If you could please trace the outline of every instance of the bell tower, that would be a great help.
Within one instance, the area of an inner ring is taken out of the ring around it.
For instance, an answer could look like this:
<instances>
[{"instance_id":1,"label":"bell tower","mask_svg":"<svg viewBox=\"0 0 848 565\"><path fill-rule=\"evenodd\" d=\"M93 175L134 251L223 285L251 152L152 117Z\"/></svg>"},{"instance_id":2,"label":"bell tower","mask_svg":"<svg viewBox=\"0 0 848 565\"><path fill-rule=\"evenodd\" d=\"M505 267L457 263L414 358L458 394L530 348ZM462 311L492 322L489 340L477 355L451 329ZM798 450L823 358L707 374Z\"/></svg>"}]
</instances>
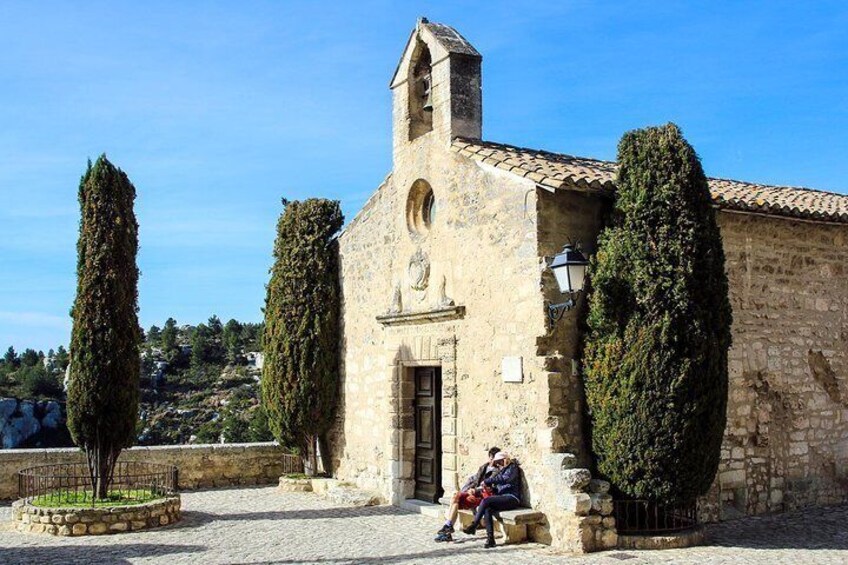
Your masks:
<instances>
[{"instance_id":1,"label":"bell tower","mask_svg":"<svg viewBox=\"0 0 848 565\"><path fill-rule=\"evenodd\" d=\"M459 136L480 139L482 129L481 54L453 28L421 18L412 32L390 84L393 94L393 144L395 158L400 153L428 143L449 145L452 139Z\"/></svg>"}]
</instances>

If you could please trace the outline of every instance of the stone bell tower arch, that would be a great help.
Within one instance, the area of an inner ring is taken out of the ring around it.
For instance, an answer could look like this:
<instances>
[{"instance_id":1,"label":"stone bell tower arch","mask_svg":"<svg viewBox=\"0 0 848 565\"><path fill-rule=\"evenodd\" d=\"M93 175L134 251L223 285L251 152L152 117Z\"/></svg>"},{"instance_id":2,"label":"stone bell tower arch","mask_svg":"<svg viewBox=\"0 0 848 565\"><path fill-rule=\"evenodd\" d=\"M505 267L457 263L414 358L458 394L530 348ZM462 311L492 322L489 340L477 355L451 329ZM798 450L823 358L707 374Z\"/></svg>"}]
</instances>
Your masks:
<instances>
[{"instance_id":1,"label":"stone bell tower arch","mask_svg":"<svg viewBox=\"0 0 848 565\"><path fill-rule=\"evenodd\" d=\"M480 139L482 134L481 54L452 27L430 22L422 17L411 34L390 84L393 94L393 153L397 164L399 154L429 143L437 143L448 146L454 137Z\"/></svg>"}]
</instances>

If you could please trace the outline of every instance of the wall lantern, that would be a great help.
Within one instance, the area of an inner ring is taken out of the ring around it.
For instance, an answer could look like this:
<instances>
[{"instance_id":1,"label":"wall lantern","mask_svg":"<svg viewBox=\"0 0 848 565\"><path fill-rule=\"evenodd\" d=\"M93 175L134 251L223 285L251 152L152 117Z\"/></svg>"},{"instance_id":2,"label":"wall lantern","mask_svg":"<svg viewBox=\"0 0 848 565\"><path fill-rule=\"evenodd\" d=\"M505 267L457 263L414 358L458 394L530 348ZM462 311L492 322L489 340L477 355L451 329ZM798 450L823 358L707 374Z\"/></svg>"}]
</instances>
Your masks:
<instances>
[{"instance_id":1,"label":"wall lantern","mask_svg":"<svg viewBox=\"0 0 848 565\"><path fill-rule=\"evenodd\" d=\"M548 314L551 327L562 318L564 312L574 307L576 295L584 289L585 276L589 262L576 246L569 243L564 246L561 252L554 256L550 261L549 266L555 277L561 293L568 295L568 299L561 303L548 305Z\"/></svg>"}]
</instances>

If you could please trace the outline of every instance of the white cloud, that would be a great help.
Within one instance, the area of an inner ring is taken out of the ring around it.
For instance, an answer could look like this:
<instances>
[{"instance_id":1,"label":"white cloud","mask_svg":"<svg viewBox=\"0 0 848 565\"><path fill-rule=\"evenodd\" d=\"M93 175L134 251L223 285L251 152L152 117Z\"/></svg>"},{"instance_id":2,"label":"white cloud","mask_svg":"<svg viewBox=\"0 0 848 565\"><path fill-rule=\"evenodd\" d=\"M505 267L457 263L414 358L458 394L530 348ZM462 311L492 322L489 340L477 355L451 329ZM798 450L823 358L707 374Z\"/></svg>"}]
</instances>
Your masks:
<instances>
[{"instance_id":1,"label":"white cloud","mask_svg":"<svg viewBox=\"0 0 848 565\"><path fill-rule=\"evenodd\" d=\"M14 324L20 327L50 328L54 329L69 330L71 326L71 320L69 316L61 316L39 312L33 312L25 311L21 312L9 311L0 311L0 322Z\"/></svg>"}]
</instances>

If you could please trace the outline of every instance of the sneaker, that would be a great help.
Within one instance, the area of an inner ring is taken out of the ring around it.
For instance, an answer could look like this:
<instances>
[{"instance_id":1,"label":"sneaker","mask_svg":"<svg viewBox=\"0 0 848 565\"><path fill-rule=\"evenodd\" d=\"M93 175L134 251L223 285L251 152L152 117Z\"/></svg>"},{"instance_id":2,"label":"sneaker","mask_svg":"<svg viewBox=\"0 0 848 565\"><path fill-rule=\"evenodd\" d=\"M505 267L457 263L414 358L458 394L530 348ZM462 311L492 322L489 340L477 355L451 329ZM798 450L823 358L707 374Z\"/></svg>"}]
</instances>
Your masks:
<instances>
[{"instance_id":1,"label":"sneaker","mask_svg":"<svg viewBox=\"0 0 848 565\"><path fill-rule=\"evenodd\" d=\"M437 534L447 533L451 534L455 532L453 525L444 524L441 529L438 530Z\"/></svg>"},{"instance_id":2,"label":"sneaker","mask_svg":"<svg viewBox=\"0 0 848 565\"><path fill-rule=\"evenodd\" d=\"M494 539L492 538L488 538L485 543L484 548L489 549L487 548L492 548L496 547L496 543Z\"/></svg>"},{"instance_id":3,"label":"sneaker","mask_svg":"<svg viewBox=\"0 0 848 565\"><path fill-rule=\"evenodd\" d=\"M472 524L462 530L464 534L471 535L475 535L476 533L477 528L478 527L473 524Z\"/></svg>"},{"instance_id":4,"label":"sneaker","mask_svg":"<svg viewBox=\"0 0 848 565\"><path fill-rule=\"evenodd\" d=\"M435 537L434 541L439 542L449 542L454 541L450 532L441 532Z\"/></svg>"}]
</instances>

